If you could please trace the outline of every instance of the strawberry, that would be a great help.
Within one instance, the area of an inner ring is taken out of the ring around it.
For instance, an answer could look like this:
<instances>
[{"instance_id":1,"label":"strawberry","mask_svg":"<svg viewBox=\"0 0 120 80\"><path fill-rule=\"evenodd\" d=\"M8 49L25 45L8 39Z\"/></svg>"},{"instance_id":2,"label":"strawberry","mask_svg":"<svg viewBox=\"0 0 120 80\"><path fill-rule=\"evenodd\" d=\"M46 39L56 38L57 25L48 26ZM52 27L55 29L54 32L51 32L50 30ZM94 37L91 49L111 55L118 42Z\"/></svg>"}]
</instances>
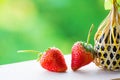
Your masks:
<instances>
[{"instance_id":1,"label":"strawberry","mask_svg":"<svg viewBox=\"0 0 120 80\"><path fill-rule=\"evenodd\" d=\"M95 53L93 48L91 44L87 44L89 43L90 36L91 30L92 32L93 24L90 29L88 34L87 43L85 43L81 41L76 42L73 46L72 49L72 53L71 66L72 70L74 71L82 67L83 66L87 65L88 64L93 61L94 57L94 53Z\"/></svg>"},{"instance_id":2,"label":"strawberry","mask_svg":"<svg viewBox=\"0 0 120 80\"><path fill-rule=\"evenodd\" d=\"M93 50L92 46L89 44L89 45L85 43L81 42L77 42L73 45L72 50L72 54L71 67L73 71L75 71L83 66L87 65L88 64L93 61L94 58L93 53L94 53Z\"/></svg>"},{"instance_id":3,"label":"strawberry","mask_svg":"<svg viewBox=\"0 0 120 80\"><path fill-rule=\"evenodd\" d=\"M41 56L40 61L41 66L46 69L50 71L57 72L65 72L67 70L67 66L65 62L64 55L63 57L62 53L58 48L52 47L53 48L48 48L50 49L46 50L46 52L43 52L45 53Z\"/></svg>"},{"instance_id":4,"label":"strawberry","mask_svg":"<svg viewBox=\"0 0 120 80\"><path fill-rule=\"evenodd\" d=\"M39 61L41 66L45 69L53 72L65 72L67 70L67 66L63 55L61 51L57 48L53 47L49 48L48 48L43 54L38 51L32 50L20 50L17 52L34 52L38 54L38 61Z\"/></svg>"}]
</instances>

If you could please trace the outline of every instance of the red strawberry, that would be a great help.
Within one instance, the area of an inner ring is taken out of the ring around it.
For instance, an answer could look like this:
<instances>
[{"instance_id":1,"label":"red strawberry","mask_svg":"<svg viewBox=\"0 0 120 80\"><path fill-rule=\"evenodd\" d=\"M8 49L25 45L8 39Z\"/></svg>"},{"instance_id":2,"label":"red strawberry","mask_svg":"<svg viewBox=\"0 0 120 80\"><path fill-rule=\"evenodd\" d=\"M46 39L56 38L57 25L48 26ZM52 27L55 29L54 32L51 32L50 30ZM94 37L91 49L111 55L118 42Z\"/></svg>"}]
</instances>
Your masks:
<instances>
[{"instance_id":1,"label":"red strawberry","mask_svg":"<svg viewBox=\"0 0 120 80\"><path fill-rule=\"evenodd\" d=\"M93 61L94 57L93 58L93 53L94 53L91 45L89 43L89 45L82 42L77 42L73 45L72 50L72 58L71 67L73 71L74 69L74 71L80 68L81 67L86 65Z\"/></svg>"},{"instance_id":2,"label":"red strawberry","mask_svg":"<svg viewBox=\"0 0 120 80\"><path fill-rule=\"evenodd\" d=\"M67 70L67 66L65 62L64 56L63 56L61 51L57 48L51 47L53 48L48 48L50 49L46 50L46 52L43 52L45 53L41 56L40 61L41 66L45 69L50 70L48 71L59 72L65 72Z\"/></svg>"},{"instance_id":3,"label":"red strawberry","mask_svg":"<svg viewBox=\"0 0 120 80\"><path fill-rule=\"evenodd\" d=\"M42 54L38 51L32 50L20 50L17 52L34 52L39 54L38 59L39 60L42 67L47 70L54 72L65 72L67 69L67 65L66 65L64 57L62 53L58 48L52 47L53 48L48 48L48 50L45 50L47 51Z\"/></svg>"},{"instance_id":4,"label":"red strawberry","mask_svg":"<svg viewBox=\"0 0 120 80\"><path fill-rule=\"evenodd\" d=\"M81 67L86 65L93 61L95 54L94 56L95 53L93 48L91 44L88 44L90 39L90 34L92 30L93 26L93 24L92 24L88 34L87 43L81 42L77 42L73 45L72 50L72 54L71 67L73 71L74 69L74 71L80 68Z\"/></svg>"}]
</instances>

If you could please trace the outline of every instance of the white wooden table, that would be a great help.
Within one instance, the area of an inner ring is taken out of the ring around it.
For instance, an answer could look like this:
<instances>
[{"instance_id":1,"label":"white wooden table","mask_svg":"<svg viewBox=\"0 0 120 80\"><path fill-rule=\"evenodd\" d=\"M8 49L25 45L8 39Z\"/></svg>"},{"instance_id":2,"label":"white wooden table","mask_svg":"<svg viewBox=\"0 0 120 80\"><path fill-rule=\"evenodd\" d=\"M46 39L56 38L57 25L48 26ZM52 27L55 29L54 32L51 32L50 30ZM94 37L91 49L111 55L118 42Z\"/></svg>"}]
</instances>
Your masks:
<instances>
[{"instance_id":1,"label":"white wooden table","mask_svg":"<svg viewBox=\"0 0 120 80\"><path fill-rule=\"evenodd\" d=\"M114 78L120 78L120 72L114 72L104 71L97 67L96 67L94 63L91 63L88 65L75 72L72 71L70 67L71 60L71 56L70 55L66 55L65 57L68 67L68 68L67 72L63 73L57 73L48 71L44 69L40 66L39 62L38 62L35 60L21 62L17 63L2 65L0 65L0 80L110 80Z\"/></svg>"}]
</instances>

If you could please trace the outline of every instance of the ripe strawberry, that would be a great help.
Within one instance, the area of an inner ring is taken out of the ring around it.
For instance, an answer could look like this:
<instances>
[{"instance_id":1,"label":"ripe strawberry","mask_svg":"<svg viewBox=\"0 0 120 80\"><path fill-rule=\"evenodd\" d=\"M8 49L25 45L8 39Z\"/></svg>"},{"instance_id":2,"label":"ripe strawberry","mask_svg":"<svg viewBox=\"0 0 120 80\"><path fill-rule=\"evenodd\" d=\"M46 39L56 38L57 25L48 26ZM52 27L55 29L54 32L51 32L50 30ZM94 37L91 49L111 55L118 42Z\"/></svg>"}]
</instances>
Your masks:
<instances>
[{"instance_id":1,"label":"ripe strawberry","mask_svg":"<svg viewBox=\"0 0 120 80\"><path fill-rule=\"evenodd\" d=\"M42 55L40 59L40 63L43 68L53 72L65 72L67 70L67 66L65 62L64 55L63 57L62 53L58 48L52 47L53 48L49 48L47 51L46 49L46 53L45 51L43 55Z\"/></svg>"},{"instance_id":2,"label":"ripe strawberry","mask_svg":"<svg viewBox=\"0 0 120 80\"><path fill-rule=\"evenodd\" d=\"M91 44L87 44L89 43L90 35L91 32L93 27L93 23L90 29L88 34L87 43L81 42L77 42L73 45L72 50L72 54L71 67L73 71L74 69L74 71L80 68L81 67L86 65L93 61L95 52L94 51L94 50Z\"/></svg>"},{"instance_id":3,"label":"ripe strawberry","mask_svg":"<svg viewBox=\"0 0 120 80\"><path fill-rule=\"evenodd\" d=\"M89 45L85 43L81 42L77 42L73 45L72 50L72 54L71 67L73 71L74 69L74 71L80 68L81 67L86 65L93 61L94 58L93 55L94 52L91 45L89 43Z\"/></svg>"},{"instance_id":4,"label":"ripe strawberry","mask_svg":"<svg viewBox=\"0 0 120 80\"><path fill-rule=\"evenodd\" d=\"M38 51L32 50L20 50L17 52L33 52L38 53L38 61L40 61L40 65L45 69L53 72L65 72L67 70L67 66L63 55L62 53L58 48L52 47L53 48L49 48L46 50L47 51L42 54Z\"/></svg>"}]
</instances>

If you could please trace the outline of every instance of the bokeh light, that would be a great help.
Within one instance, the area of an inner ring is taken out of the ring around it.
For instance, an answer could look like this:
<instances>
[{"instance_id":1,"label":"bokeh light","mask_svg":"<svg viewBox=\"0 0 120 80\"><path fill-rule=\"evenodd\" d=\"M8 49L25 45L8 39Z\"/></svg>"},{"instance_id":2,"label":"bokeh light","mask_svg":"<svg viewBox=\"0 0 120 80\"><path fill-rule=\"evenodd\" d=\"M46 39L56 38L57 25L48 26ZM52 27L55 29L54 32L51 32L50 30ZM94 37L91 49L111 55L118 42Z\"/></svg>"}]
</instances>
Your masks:
<instances>
[{"instance_id":1,"label":"bokeh light","mask_svg":"<svg viewBox=\"0 0 120 80\"><path fill-rule=\"evenodd\" d=\"M90 43L94 44L94 35L99 25L105 17L107 14L109 12L104 10L104 0L86 0L88 1L82 0L0 0L0 64L5 64L17 62L22 61L36 59L37 55L33 53L17 53L18 50L38 50L41 52L45 51L48 47L52 47L54 46L60 48L64 55L65 54L70 54L71 52L71 48L74 42L79 41L86 41L87 35L91 24L94 24L95 26L92 33L91 34Z\"/></svg>"}]
</instances>

